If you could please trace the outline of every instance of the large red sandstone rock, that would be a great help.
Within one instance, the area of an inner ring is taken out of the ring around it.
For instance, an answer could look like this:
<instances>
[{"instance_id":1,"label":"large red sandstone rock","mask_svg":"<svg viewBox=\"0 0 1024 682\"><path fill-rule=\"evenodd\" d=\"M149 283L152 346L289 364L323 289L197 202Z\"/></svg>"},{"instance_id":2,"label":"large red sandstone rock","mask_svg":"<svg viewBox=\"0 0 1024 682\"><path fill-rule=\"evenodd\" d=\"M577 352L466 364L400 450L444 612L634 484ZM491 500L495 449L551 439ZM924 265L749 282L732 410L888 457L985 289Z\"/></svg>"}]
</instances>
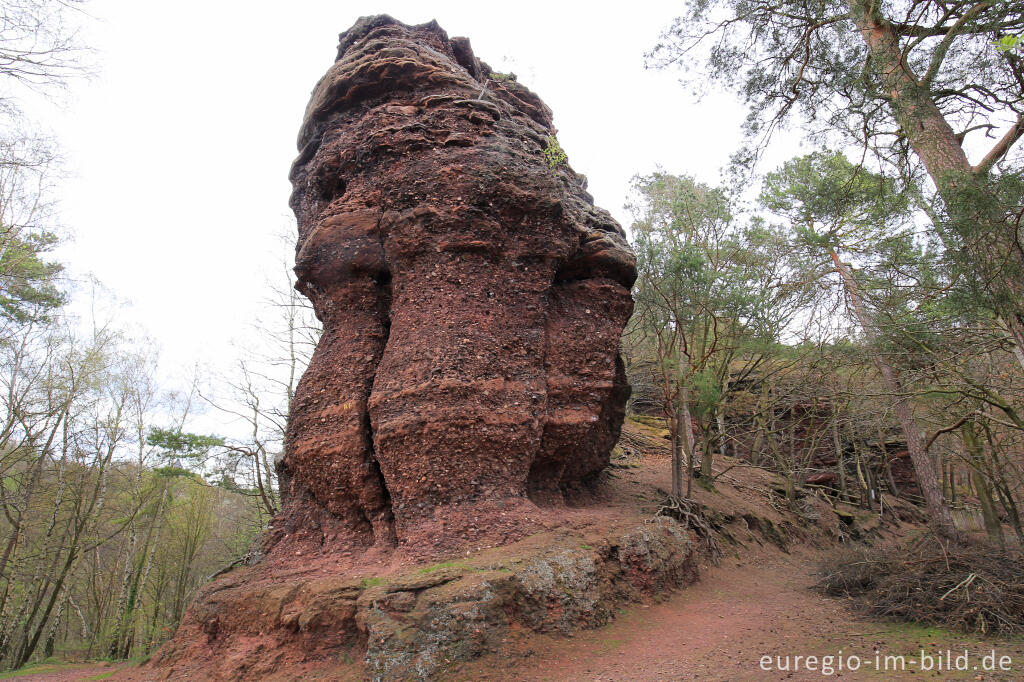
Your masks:
<instances>
[{"instance_id":1,"label":"large red sandstone rock","mask_svg":"<svg viewBox=\"0 0 1024 682\"><path fill-rule=\"evenodd\" d=\"M226 574L200 591L175 635L145 668L121 676L133 679L293 679L329 672L354 656L363 656L374 678L403 679L433 675L450 663L499 649L509 633L522 628L566 631L604 623L618 604L652 597L694 578L692 547L687 534L663 518L656 526L609 508L566 509L564 504L585 502L620 432L628 389L617 347L631 308L635 263L619 224L592 203L580 177L564 164L549 165L543 153L553 139L550 111L532 92L512 81L494 77L462 38L450 39L436 23L410 27L381 15L363 19L341 37L338 60L314 90L299 137L300 154L294 165L292 205L298 218L297 287L310 298L325 329L293 401L284 459L279 466L284 511L275 519L262 563ZM449 558L456 550L465 560L424 567L407 565L428 556Z\"/></svg>"},{"instance_id":2,"label":"large red sandstone rock","mask_svg":"<svg viewBox=\"0 0 1024 682\"><path fill-rule=\"evenodd\" d=\"M504 528L507 539L530 528L530 509L574 500L605 466L619 431L628 390L617 346L631 309L635 262L622 230L606 211L594 207L582 178L563 163L552 167L543 154L554 138L550 110L528 89L497 74L474 56L467 39L450 39L435 22L410 27L384 15L362 19L341 37L337 61L315 88L299 135L300 154L292 169L292 205L298 220L297 287L311 299L325 331L293 401L286 455L281 466L285 510L276 523L272 554L315 543L323 548L389 547L485 538L492 528Z\"/></svg>"}]
</instances>

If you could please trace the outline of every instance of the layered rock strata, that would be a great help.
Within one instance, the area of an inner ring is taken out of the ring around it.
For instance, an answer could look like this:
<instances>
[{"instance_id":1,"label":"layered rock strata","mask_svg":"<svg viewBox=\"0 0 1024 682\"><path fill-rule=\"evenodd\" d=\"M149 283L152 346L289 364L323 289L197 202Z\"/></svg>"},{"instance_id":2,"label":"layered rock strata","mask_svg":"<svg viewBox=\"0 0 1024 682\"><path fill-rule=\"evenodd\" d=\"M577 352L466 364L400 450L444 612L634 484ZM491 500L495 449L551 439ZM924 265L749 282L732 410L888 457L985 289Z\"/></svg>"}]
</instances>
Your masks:
<instances>
[{"instance_id":1,"label":"layered rock strata","mask_svg":"<svg viewBox=\"0 0 1024 682\"><path fill-rule=\"evenodd\" d=\"M135 680L169 679L262 680L331 679L415 680L448 679L452 667L488 653L514 654L517 638L536 632L567 635L610 622L619 608L632 603L658 601L697 579L697 559L690 536L679 523L662 516L648 523L620 525L588 533L548 533L466 559L418 567L385 577L344 575L286 579L272 583L259 580L259 567L241 569L202 589L176 635L151 661L130 676Z\"/></svg>"},{"instance_id":2,"label":"layered rock strata","mask_svg":"<svg viewBox=\"0 0 1024 682\"><path fill-rule=\"evenodd\" d=\"M621 425L628 388L618 350L620 334L631 312L635 262L620 225L604 210L594 207L583 178L571 170L559 153L549 108L510 75L497 74L475 57L466 38L449 38L435 22L411 27L386 16L363 18L341 37L337 60L315 88L299 134L300 153L292 169L292 207L298 220L297 287L311 300L325 331L294 397L281 473L284 512L275 524L274 541L307 539L323 546L364 547L429 542L440 533L473 539L533 506L571 502L606 466Z\"/></svg>"}]
</instances>

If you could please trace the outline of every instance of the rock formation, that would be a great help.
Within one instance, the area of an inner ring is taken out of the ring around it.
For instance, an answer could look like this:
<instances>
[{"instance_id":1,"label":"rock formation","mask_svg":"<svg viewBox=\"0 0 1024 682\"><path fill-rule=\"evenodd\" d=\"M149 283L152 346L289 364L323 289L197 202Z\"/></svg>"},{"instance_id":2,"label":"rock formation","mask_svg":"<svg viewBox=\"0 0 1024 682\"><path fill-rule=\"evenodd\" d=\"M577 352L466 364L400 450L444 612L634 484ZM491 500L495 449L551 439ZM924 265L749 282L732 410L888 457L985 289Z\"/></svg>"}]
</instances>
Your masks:
<instances>
[{"instance_id":1,"label":"rock formation","mask_svg":"<svg viewBox=\"0 0 1024 682\"><path fill-rule=\"evenodd\" d=\"M298 219L297 286L312 302L325 331L292 403L285 456L279 466L285 503L270 544L360 548L438 542L441 535L463 539L487 538L489 530L527 528L530 507L574 501L606 466L621 425L628 388L618 351L619 337L631 311L635 263L621 228L606 211L594 207L583 178L572 171L559 154L549 108L511 75L497 74L474 56L467 38L449 38L435 22L411 27L386 16L364 18L341 36L337 60L315 88L299 134L300 153L292 169L292 207Z\"/></svg>"},{"instance_id":2,"label":"rock formation","mask_svg":"<svg viewBox=\"0 0 1024 682\"><path fill-rule=\"evenodd\" d=\"M450 39L435 22L412 27L380 15L362 19L341 38L337 61L317 86L305 113L293 175L292 205L298 219L297 286L312 302L325 330L292 402L285 457L278 463L283 503L260 562L230 571L199 591L175 635L134 679L348 679L361 670L376 679L424 679L443 674L452 664L509 646L522 630L566 633L603 624L625 603L656 599L696 578L696 562L689 534L677 523L636 508L635 499L654 494L603 490L605 505L584 507L619 435L628 389L617 345L630 312L635 263L621 228L606 211L595 208L582 180L560 156L547 107L528 90L475 58L466 39ZM449 560L425 566L427 556Z\"/></svg>"}]
</instances>

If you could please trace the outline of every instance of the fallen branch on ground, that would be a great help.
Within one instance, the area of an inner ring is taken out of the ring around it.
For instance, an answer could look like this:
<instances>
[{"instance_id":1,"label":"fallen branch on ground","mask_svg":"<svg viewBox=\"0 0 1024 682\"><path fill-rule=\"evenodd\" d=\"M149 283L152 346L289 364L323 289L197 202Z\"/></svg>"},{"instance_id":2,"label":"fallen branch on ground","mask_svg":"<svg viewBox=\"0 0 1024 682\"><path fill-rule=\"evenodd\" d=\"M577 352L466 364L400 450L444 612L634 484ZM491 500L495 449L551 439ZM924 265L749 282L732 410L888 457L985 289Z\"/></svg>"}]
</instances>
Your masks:
<instances>
[{"instance_id":1,"label":"fallen branch on ground","mask_svg":"<svg viewBox=\"0 0 1024 682\"><path fill-rule=\"evenodd\" d=\"M926 536L914 542L900 547L881 549L855 549L842 552L822 566L822 578L816 587L830 596L848 596L857 599L873 615L970 632L1011 635L1024 633L1024 562L1018 554L981 544L951 544Z\"/></svg>"}]
</instances>

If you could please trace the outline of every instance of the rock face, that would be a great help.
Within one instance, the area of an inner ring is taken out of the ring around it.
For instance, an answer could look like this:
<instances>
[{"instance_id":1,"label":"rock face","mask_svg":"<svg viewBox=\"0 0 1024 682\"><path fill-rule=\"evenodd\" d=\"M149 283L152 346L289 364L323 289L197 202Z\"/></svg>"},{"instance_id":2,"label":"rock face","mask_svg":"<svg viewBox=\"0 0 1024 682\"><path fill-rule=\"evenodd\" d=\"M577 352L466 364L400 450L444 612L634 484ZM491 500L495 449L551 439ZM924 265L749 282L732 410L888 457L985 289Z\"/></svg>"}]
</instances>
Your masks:
<instances>
[{"instance_id":1,"label":"rock face","mask_svg":"<svg viewBox=\"0 0 1024 682\"><path fill-rule=\"evenodd\" d=\"M179 629L137 679L293 680L366 678L383 681L449 679L452 666L488 653L505 654L519 636L534 632L571 635L580 630L604 625L614 618L616 610L632 603L658 601L698 578L696 556L691 538L678 522L662 517L637 525L618 525L582 534L572 531L543 534L466 559L414 568L393 576L369 579L350 576L294 577L269 583L257 580L258 567L241 570L203 588Z\"/></svg>"},{"instance_id":2,"label":"rock face","mask_svg":"<svg viewBox=\"0 0 1024 682\"><path fill-rule=\"evenodd\" d=\"M279 465L285 504L271 543L303 541L353 548L437 542L438 534L468 538L487 536L487 527L527 523L530 507L573 502L605 466L620 429L628 388L618 350L619 336L631 312L635 262L621 228L606 211L594 207L583 178L558 159L550 111L534 93L476 59L466 38L450 39L435 22L411 27L384 15L362 19L341 37L337 61L315 88L299 134L300 153L292 169L292 207L298 219L297 286L312 302L325 331L293 400L286 455Z\"/></svg>"}]
</instances>

